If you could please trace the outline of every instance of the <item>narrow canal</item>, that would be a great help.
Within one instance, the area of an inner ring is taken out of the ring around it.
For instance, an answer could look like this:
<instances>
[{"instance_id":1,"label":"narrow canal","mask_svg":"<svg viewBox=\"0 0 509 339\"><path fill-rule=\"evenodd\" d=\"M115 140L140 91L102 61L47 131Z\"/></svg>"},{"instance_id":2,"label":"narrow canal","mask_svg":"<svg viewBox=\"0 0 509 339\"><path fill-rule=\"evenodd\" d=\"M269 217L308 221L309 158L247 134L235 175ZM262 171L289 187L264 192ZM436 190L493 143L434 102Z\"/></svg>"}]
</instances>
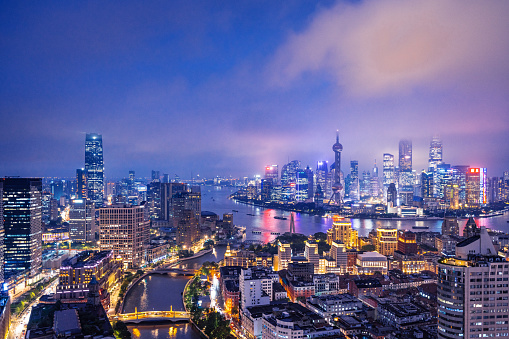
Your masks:
<instances>
[{"instance_id":1,"label":"narrow canal","mask_svg":"<svg viewBox=\"0 0 509 339\"><path fill-rule=\"evenodd\" d=\"M182 299L182 293L186 284L190 277L177 276L173 274L169 275L164 275L154 274L146 277L131 289L125 300L124 307L124 312L130 313L135 311L136 307L138 311L167 310L184 310ZM162 325L144 325L128 326L132 334L134 339L162 339L171 338L198 339L200 337L190 324L166 324ZM201 257L182 262L183 263L178 267L199 269L205 261L213 261L217 262L223 259L226 248L225 246L215 248L213 252L207 254Z\"/></svg>"}]
</instances>

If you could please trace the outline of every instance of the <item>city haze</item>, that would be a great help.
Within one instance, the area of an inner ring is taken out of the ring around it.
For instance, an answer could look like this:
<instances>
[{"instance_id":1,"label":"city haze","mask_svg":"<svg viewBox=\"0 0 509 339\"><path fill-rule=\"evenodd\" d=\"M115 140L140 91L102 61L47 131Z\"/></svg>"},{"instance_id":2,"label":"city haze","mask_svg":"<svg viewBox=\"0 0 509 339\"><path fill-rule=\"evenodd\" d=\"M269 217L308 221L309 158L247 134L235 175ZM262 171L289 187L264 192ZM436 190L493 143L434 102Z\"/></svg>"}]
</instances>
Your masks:
<instances>
[{"instance_id":1,"label":"city haze","mask_svg":"<svg viewBox=\"0 0 509 339\"><path fill-rule=\"evenodd\" d=\"M488 168L488 176L499 176L509 168L509 57L508 23L509 3L498 1L447 1L407 2L403 1L237 2L220 6L204 1L141 4L134 2L108 3L98 2L49 4L6 3L0 16L1 58L0 72L4 84L0 91L0 145L2 149L0 176L74 176L76 168L83 167L85 133L94 132L103 134L105 177L124 177L131 168L140 176L149 176L151 168L189 179L191 173L205 177L217 175L248 176L262 173L266 164L282 164L295 159L314 168L318 160L333 162L332 146L338 129L343 148L343 171L347 173L350 160L359 160L360 170L370 170L375 160L380 168L383 153L398 154L398 141L405 138L413 141L413 169L427 169L429 144L433 135L439 134L443 141L445 163Z\"/></svg>"}]
</instances>

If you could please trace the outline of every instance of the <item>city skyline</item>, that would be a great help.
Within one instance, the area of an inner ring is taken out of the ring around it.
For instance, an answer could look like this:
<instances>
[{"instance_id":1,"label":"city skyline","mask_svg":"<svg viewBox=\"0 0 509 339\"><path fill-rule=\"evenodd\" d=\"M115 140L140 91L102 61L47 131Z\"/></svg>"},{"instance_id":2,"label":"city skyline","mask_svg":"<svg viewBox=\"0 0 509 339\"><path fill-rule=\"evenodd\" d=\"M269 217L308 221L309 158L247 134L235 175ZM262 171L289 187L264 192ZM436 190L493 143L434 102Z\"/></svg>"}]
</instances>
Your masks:
<instances>
[{"instance_id":1,"label":"city skyline","mask_svg":"<svg viewBox=\"0 0 509 339\"><path fill-rule=\"evenodd\" d=\"M413 170L427 169L430 140L439 133L443 144L443 161L449 164L488 168L488 176L499 176L509 168L509 118L506 94L509 87L509 44L503 32L508 31L509 4L498 2L449 2L403 3L399 1L325 1L318 3L298 3L284 4L244 2L219 6L205 2L161 3L150 6L102 4L38 4L32 7L10 2L2 15L0 35L4 37L0 70L5 84L0 92L0 142L3 152L0 175L73 177L77 168L83 167L83 141L87 132L103 134L105 178L125 177L131 169L145 177L154 169L188 178L193 174L208 177L219 175L239 177L263 173L264 165L281 164L297 159L314 169L318 160L334 161L330 146L337 129L344 149L342 157L345 164L358 159L361 171L372 168L375 158L380 167L384 153L398 155L398 142L403 139L412 139Z\"/></svg>"}]
</instances>

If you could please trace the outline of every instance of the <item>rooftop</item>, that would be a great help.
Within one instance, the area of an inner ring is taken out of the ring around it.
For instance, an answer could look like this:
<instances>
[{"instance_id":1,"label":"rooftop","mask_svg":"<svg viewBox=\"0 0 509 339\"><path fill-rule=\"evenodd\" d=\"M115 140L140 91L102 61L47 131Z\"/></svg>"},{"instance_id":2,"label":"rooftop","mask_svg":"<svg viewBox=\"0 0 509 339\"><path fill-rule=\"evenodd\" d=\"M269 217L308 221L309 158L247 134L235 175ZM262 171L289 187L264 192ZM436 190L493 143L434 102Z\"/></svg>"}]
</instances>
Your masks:
<instances>
[{"instance_id":1,"label":"rooftop","mask_svg":"<svg viewBox=\"0 0 509 339\"><path fill-rule=\"evenodd\" d=\"M75 256L64 260L61 265L61 268L70 267L74 268L78 268L87 266L92 267L101 261L108 257L112 255L112 251L83 251Z\"/></svg>"}]
</instances>

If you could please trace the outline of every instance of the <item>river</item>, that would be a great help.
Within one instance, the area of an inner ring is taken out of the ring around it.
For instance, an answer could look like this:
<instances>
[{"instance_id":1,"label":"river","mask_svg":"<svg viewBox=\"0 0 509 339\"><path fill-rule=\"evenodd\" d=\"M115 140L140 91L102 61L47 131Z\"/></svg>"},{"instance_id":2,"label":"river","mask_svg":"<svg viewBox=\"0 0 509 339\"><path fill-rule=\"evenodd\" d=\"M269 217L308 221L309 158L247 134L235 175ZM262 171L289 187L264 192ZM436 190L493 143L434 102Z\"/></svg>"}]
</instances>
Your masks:
<instances>
[{"instance_id":1,"label":"river","mask_svg":"<svg viewBox=\"0 0 509 339\"><path fill-rule=\"evenodd\" d=\"M270 232L283 233L289 231L290 220L289 213L281 211L243 204L228 199L229 195L234 192L234 188L226 188L206 186L202 188L202 210L214 212L221 217L223 213L233 213L234 224L246 227L246 240L271 241L277 236ZM170 310L170 305L175 310L183 310L181 294L189 277L161 275L149 275L132 288L126 299L124 308L125 312L134 312L136 306L138 311L161 310ZM151 325L129 326L134 338L149 339L177 338L190 339L200 338L190 324L166 325ZM429 231L440 232L442 220L415 221L407 220L388 220L352 219L352 227L358 230L360 236L366 236L373 229L384 226L390 226L398 228L411 230L413 226L427 226ZM332 223L331 219L299 213L295 213L295 225L297 233L312 234L319 232L326 232ZM217 247L215 251L198 258L185 261L179 266L183 268L199 268L206 261L219 261L224 257L225 247ZM505 232L509 232L509 224L505 221L509 219L507 212L504 216L476 219L477 225ZM467 219L461 219L460 224L460 230L464 227ZM274 219L274 216L286 216L287 220ZM253 230L262 232L260 234L252 233Z\"/></svg>"},{"instance_id":2,"label":"river","mask_svg":"<svg viewBox=\"0 0 509 339\"><path fill-rule=\"evenodd\" d=\"M162 310L184 310L181 293L190 277L186 277L173 275L164 275L154 274L146 277L131 289L125 300L124 307L124 312L129 313L134 312L136 307L139 312L143 311ZM169 338L198 339L200 337L190 324L163 324L161 325L144 325L128 326L135 339L165 339ZM214 251L200 257L184 261L178 266L181 268L192 268L199 269L205 261L213 261L217 262L223 259L226 250L226 246L215 247Z\"/></svg>"}]
</instances>

